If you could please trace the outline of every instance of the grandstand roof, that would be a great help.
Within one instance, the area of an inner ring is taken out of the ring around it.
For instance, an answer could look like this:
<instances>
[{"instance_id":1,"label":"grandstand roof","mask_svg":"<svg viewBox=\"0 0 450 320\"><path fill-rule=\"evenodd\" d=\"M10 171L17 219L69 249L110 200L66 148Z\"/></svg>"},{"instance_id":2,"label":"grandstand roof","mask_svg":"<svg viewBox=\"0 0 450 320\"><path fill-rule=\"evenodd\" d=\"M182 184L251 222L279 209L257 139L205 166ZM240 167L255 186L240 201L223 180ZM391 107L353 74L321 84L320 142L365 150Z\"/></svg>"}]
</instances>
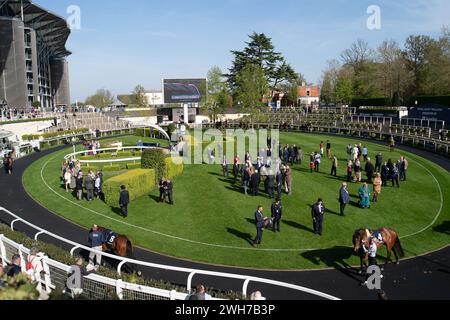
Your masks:
<instances>
[{"instance_id":1,"label":"grandstand roof","mask_svg":"<svg viewBox=\"0 0 450 320\"><path fill-rule=\"evenodd\" d=\"M22 9L23 11L23 19L25 26L34 29L36 32L37 38L50 48L52 58L62 58L72 54L67 50L65 46L68 38L71 32L70 28L64 18L53 13L33 3L29 0L0 0L0 15L5 16L22 19Z\"/></svg>"}]
</instances>

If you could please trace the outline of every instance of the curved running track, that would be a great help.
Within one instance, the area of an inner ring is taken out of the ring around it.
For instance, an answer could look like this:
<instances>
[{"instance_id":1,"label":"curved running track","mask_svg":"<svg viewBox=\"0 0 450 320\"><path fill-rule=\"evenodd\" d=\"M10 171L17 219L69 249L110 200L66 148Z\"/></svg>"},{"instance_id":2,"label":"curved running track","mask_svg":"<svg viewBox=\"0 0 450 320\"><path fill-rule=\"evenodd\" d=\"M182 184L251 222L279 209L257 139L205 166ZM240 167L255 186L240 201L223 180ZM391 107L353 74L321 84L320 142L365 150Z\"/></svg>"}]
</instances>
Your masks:
<instances>
[{"instance_id":1,"label":"curved running track","mask_svg":"<svg viewBox=\"0 0 450 320\"><path fill-rule=\"evenodd\" d=\"M141 249L135 249L136 259L149 262L182 267L248 275L276 280L303 286L336 296L342 299L376 299L376 293L368 290L360 285L362 278L356 271L338 262L328 264L334 269L315 271L267 271L215 266L187 261L169 257ZM450 299L450 291L448 287L450 280L450 247L425 256L404 261L398 266L390 265L384 273L383 288L391 299ZM0 205L6 208L22 218L51 232L79 243L86 244L87 230L57 216L41 206L28 196L22 185L22 176L27 167L36 160L50 153L56 152L54 148L41 153L37 153L16 161L14 174L10 176L2 173L0 179ZM313 296L289 290L260 284L250 283L249 292L258 289L269 299L314 299ZM226 279L214 279L195 276L193 283L204 282L211 287L229 290L241 290L243 282ZM155 279L161 279L182 285L186 284L187 274L168 272L163 270L143 269L144 274ZM411 151L440 165L450 172L450 161L443 157L419 150L403 147L406 151ZM32 230L20 223L16 223L15 228L30 235L36 234ZM63 247L65 246L46 236L42 236L41 240L53 243ZM8 223L12 219L0 212L0 219Z\"/></svg>"}]
</instances>

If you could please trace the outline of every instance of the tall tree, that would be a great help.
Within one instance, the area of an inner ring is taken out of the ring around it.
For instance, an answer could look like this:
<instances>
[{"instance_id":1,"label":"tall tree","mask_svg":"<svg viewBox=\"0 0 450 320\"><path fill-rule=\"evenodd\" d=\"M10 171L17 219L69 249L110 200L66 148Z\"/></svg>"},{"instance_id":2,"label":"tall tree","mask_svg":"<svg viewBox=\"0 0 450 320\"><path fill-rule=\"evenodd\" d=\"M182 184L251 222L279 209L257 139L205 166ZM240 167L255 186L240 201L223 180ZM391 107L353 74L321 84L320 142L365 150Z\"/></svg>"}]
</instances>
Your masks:
<instances>
[{"instance_id":1,"label":"tall tree","mask_svg":"<svg viewBox=\"0 0 450 320\"><path fill-rule=\"evenodd\" d=\"M354 77L353 70L347 66L341 69L336 85L336 102L338 102L346 104L350 104L355 96L354 91L354 83L353 81Z\"/></svg>"},{"instance_id":2,"label":"tall tree","mask_svg":"<svg viewBox=\"0 0 450 320\"><path fill-rule=\"evenodd\" d=\"M410 92L411 95L416 95L422 93L421 86L423 82L424 70L427 63L426 59L431 45L433 41L429 36L420 35L416 36L409 36L406 41L405 45L405 49L403 53L406 63L407 68L412 73L413 81Z\"/></svg>"},{"instance_id":3,"label":"tall tree","mask_svg":"<svg viewBox=\"0 0 450 320\"><path fill-rule=\"evenodd\" d=\"M291 81L297 77L297 76L293 68L286 62L281 53L276 52L271 39L264 34L253 33L250 37L249 35L250 41L246 43L246 48L242 51L230 51L234 56L234 60L227 76L230 87L234 94L237 90L237 75L249 64L255 65L261 68L271 90L274 91L280 83Z\"/></svg>"},{"instance_id":4,"label":"tall tree","mask_svg":"<svg viewBox=\"0 0 450 320\"><path fill-rule=\"evenodd\" d=\"M105 89L100 89L93 95L88 97L85 101L86 105L90 105L94 106L98 108L102 108L110 106L114 101L114 97L110 91Z\"/></svg>"},{"instance_id":5,"label":"tall tree","mask_svg":"<svg viewBox=\"0 0 450 320\"><path fill-rule=\"evenodd\" d=\"M336 87L340 72L341 68L340 62L336 60L332 60L327 62L328 65L322 76L321 89L321 101L328 103L336 103Z\"/></svg>"},{"instance_id":6,"label":"tall tree","mask_svg":"<svg viewBox=\"0 0 450 320\"><path fill-rule=\"evenodd\" d=\"M208 82L208 94L204 101L201 103L201 107L202 111L208 114L211 118L213 122L216 122L217 116L221 114L228 108L232 108L232 98L228 91L227 83L223 76L222 70L217 66L211 68L208 72L207 76Z\"/></svg>"},{"instance_id":7,"label":"tall tree","mask_svg":"<svg viewBox=\"0 0 450 320\"><path fill-rule=\"evenodd\" d=\"M262 102L263 98L267 92L268 86L264 71L259 65L249 63L236 75L236 99L238 104L242 107L244 111L250 113L253 119L259 112L262 106L265 106Z\"/></svg>"},{"instance_id":8,"label":"tall tree","mask_svg":"<svg viewBox=\"0 0 450 320\"><path fill-rule=\"evenodd\" d=\"M145 88L141 85L137 85L133 91L133 94L135 97L137 105L142 107L148 105L148 102L146 96L146 92Z\"/></svg>"}]
</instances>

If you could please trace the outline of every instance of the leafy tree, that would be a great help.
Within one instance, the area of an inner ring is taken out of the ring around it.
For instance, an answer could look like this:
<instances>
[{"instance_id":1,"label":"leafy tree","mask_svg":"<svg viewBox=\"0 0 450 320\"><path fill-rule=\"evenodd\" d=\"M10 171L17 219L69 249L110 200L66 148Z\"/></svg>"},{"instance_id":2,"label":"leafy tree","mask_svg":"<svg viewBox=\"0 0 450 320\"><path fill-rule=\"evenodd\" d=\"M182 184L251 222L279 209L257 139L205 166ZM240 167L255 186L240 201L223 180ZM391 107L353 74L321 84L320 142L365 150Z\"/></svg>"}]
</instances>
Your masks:
<instances>
[{"instance_id":1,"label":"leafy tree","mask_svg":"<svg viewBox=\"0 0 450 320\"><path fill-rule=\"evenodd\" d=\"M220 68L215 66L211 68L208 72L207 76L208 82L208 94L201 103L201 107L202 111L210 116L213 122L216 122L217 116L221 114L228 108L232 108L232 97L228 92L228 88L227 83Z\"/></svg>"},{"instance_id":2,"label":"leafy tree","mask_svg":"<svg viewBox=\"0 0 450 320\"><path fill-rule=\"evenodd\" d=\"M339 102L347 104L351 103L352 100L354 96L354 92L353 73L351 69L347 68L343 68L340 73L339 77L336 84L336 102Z\"/></svg>"},{"instance_id":3,"label":"leafy tree","mask_svg":"<svg viewBox=\"0 0 450 320\"><path fill-rule=\"evenodd\" d=\"M146 92L145 88L141 85L137 85L134 90L133 93L134 96L136 100L138 106L147 106L148 104L148 102L146 96Z\"/></svg>"},{"instance_id":4,"label":"leafy tree","mask_svg":"<svg viewBox=\"0 0 450 320\"><path fill-rule=\"evenodd\" d=\"M111 105L114 101L114 97L111 92L105 89L100 89L93 95L88 97L85 101L86 105L91 105L99 108L103 108Z\"/></svg>"},{"instance_id":5,"label":"leafy tree","mask_svg":"<svg viewBox=\"0 0 450 320\"><path fill-rule=\"evenodd\" d=\"M259 67L263 72L265 78L268 83L268 87L273 91L277 89L277 85L285 81L291 81L297 77L297 75L291 66L286 62L281 53L276 52L271 39L264 34L253 33L250 37L249 35L250 41L246 43L247 47L242 51L230 51L234 56L234 60L231 68L227 76L230 87L233 93L236 93L238 84L238 76L246 66L251 64Z\"/></svg>"},{"instance_id":6,"label":"leafy tree","mask_svg":"<svg viewBox=\"0 0 450 320\"><path fill-rule=\"evenodd\" d=\"M411 95L416 95L421 93L421 85L423 82L424 69L427 62L427 55L431 45L433 41L429 36L419 35L417 36L409 36L406 41L405 45L405 49L403 53L406 63L408 70L412 73L413 79L413 83L411 89Z\"/></svg>"},{"instance_id":7,"label":"leafy tree","mask_svg":"<svg viewBox=\"0 0 450 320\"><path fill-rule=\"evenodd\" d=\"M236 88L237 86L236 97L238 103L243 109L246 112L250 113L253 120L259 112L260 108L264 106L262 102L264 96L267 92L268 87L268 83L263 70L259 65L252 64L248 64L236 75Z\"/></svg>"}]
</instances>

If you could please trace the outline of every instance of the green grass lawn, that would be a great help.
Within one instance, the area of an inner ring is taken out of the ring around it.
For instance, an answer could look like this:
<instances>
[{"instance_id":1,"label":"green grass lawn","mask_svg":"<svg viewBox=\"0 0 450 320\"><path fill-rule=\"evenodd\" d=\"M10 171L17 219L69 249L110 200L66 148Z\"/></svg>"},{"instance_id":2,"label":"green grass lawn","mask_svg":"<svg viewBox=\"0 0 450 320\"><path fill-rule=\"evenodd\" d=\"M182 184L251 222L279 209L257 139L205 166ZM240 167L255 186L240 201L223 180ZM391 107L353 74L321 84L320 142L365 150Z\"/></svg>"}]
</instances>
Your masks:
<instances>
[{"instance_id":1,"label":"green grass lawn","mask_svg":"<svg viewBox=\"0 0 450 320\"><path fill-rule=\"evenodd\" d=\"M379 152L383 152L384 156L397 160L402 155L406 155L410 161L409 180L398 190L390 187L383 189L380 201L369 210L364 210L351 206L347 208L346 217L339 217L338 191L345 175L345 149L348 144L360 142L354 139L291 133L281 134L282 144L298 144L305 150L305 155L318 150L320 141L330 140L337 155L341 158L338 179L329 176L332 162L325 158L320 174L310 174L307 160L303 165L294 167L292 196L283 195L284 215L279 235L265 230L261 249L253 249L250 244L255 235L254 213L258 204L264 205L266 217L270 215L271 200L263 194L257 198L246 196L228 179L221 177L221 166L195 165L185 166L184 174L174 182L174 207L157 203L158 191L133 202L129 207L130 215L125 219L117 215L114 210L100 201L89 203L76 201L72 194L67 194L59 184L60 167L63 156L72 151L69 149L54 153L35 162L25 173L23 182L31 196L50 210L84 227L88 227L95 223L129 236L136 245L176 257L216 264L267 269L308 269L332 267L340 263L358 264L357 258L352 255L351 238L354 230L363 227L376 229L383 226L395 228L403 238L402 243L408 257L440 248L450 243L450 233L442 228L450 219L450 206L447 191L450 187L450 178L448 172L436 165L413 154L402 152L389 152L387 147L367 143L372 158ZM312 234L311 207L318 197L322 197L330 212L325 217L323 238ZM414 236L408 236L423 230L432 223L441 208L440 186L444 199L441 214L433 226ZM127 145L134 145L141 138L135 137L119 138ZM351 184L349 189L355 197L360 184Z\"/></svg>"}]
</instances>

